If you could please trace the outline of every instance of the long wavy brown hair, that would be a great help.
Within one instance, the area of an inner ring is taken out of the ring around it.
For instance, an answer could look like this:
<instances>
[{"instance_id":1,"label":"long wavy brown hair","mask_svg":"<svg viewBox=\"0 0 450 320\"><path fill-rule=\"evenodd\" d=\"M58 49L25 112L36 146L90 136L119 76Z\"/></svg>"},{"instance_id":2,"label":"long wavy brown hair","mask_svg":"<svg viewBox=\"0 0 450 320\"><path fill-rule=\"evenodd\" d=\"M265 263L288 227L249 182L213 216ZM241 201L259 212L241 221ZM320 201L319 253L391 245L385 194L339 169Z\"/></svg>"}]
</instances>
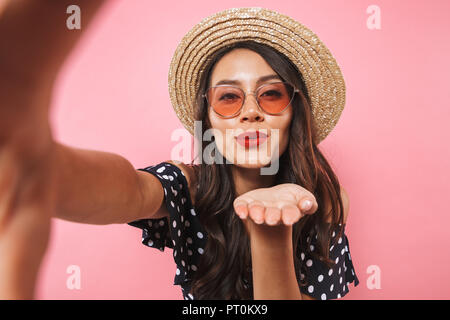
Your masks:
<instances>
[{"instance_id":1,"label":"long wavy brown hair","mask_svg":"<svg viewBox=\"0 0 450 320\"><path fill-rule=\"evenodd\" d=\"M279 167L275 185L283 183L295 183L305 188L315 195L319 208L314 214L305 216L293 225L293 235L294 261L296 276L300 287L305 285L305 279L301 274L307 274L306 268L300 257L301 251L323 261L330 268L335 262L328 257L332 230L339 225L337 240L343 233L343 204L340 196L341 192L338 180L325 157L315 144L316 138L309 96L302 75L294 64L284 54L269 46L252 41L242 41L216 51L211 57L205 70L200 77L200 85L196 97L195 120L202 121L202 135L197 137L201 155L209 141L201 141L205 131L211 127L208 117L208 103L202 95L208 87L212 68L228 52L236 48L246 48L257 52L283 80L291 83L301 90L300 94L295 94L292 102L293 116L290 126L289 143L287 149L279 158ZM195 170L198 186L195 196L195 208L201 222L207 233L207 243L198 265L198 269L192 279L191 292L196 299L226 300L231 299L253 300L253 290L251 268L251 255L249 237L242 221L234 212L233 203L236 197L235 186L231 173L231 166L221 154L213 156L222 161L214 161L211 165L203 162L194 165L195 157L190 164ZM318 241L313 252L309 247L314 236ZM325 201L329 201L331 205L330 212L324 212Z\"/></svg>"}]
</instances>

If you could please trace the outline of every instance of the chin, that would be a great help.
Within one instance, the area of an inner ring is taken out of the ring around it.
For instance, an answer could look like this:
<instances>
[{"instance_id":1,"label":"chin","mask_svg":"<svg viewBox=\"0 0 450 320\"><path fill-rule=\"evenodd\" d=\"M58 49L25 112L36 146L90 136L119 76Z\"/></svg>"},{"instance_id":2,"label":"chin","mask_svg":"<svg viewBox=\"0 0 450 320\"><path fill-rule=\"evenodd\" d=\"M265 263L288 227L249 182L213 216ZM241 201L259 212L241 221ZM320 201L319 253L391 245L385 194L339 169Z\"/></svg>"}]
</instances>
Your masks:
<instances>
[{"instance_id":1,"label":"chin","mask_svg":"<svg viewBox=\"0 0 450 320\"><path fill-rule=\"evenodd\" d=\"M263 156L256 154L247 154L247 156L244 154L238 154L233 161L233 165L243 168L253 169L262 168L270 165L271 161L271 158L267 156Z\"/></svg>"}]
</instances>

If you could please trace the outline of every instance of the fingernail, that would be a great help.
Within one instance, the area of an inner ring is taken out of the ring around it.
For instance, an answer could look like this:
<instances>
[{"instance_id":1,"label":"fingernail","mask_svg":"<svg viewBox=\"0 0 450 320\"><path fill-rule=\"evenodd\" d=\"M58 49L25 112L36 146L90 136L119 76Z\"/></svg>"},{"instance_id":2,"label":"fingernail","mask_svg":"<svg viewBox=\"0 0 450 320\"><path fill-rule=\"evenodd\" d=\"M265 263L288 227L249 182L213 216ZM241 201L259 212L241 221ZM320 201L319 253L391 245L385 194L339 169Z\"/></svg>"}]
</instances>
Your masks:
<instances>
[{"instance_id":1,"label":"fingernail","mask_svg":"<svg viewBox=\"0 0 450 320\"><path fill-rule=\"evenodd\" d=\"M301 208L304 210L307 210L311 208L312 206L312 201L308 200L305 200L302 204Z\"/></svg>"},{"instance_id":2,"label":"fingernail","mask_svg":"<svg viewBox=\"0 0 450 320\"><path fill-rule=\"evenodd\" d=\"M292 225L294 221L292 218L287 218L286 221L287 226L288 225Z\"/></svg>"}]
</instances>

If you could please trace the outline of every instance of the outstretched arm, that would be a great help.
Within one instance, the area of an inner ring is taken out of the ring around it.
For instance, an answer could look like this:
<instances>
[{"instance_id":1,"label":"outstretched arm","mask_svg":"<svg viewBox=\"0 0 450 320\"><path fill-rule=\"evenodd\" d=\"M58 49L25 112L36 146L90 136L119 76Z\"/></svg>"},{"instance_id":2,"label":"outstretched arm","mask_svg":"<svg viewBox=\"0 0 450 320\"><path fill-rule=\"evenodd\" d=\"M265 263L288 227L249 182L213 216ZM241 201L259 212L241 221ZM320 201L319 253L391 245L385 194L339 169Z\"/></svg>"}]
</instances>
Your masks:
<instances>
[{"instance_id":1,"label":"outstretched arm","mask_svg":"<svg viewBox=\"0 0 450 320\"><path fill-rule=\"evenodd\" d=\"M159 181L151 175L135 170L125 158L112 153L74 148L56 143L53 139L48 120L48 114L53 85L60 67L104 0L76 0L82 11L82 30L67 30L65 21L67 17L66 8L74 1L56 0L0 0L0 228L0 299L30 299L34 297L34 287L40 264L46 250L50 228L50 220L53 216L73 221L99 224L127 222L135 219L152 216L161 205L164 194Z\"/></svg>"}]
</instances>

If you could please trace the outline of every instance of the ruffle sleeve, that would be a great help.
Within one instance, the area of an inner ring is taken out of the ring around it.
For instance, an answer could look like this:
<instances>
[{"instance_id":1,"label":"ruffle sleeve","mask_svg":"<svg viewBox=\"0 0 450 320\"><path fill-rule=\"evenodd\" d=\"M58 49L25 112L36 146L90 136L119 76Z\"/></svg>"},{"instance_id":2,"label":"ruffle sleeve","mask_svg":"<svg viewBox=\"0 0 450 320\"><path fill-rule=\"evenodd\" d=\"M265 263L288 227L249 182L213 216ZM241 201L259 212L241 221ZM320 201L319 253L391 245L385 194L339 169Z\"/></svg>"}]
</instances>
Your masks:
<instances>
[{"instance_id":1,"label":"ruffle sleeve","mask_svg":"<svg viewBox=\"0 0 450 320\"><path fill-rule=\"evenodd\" d=\"M333 244L335 239L338 235L340 225L333 230L329 249L330 253L330 258L337 264L330 268L322 261L313 257L311 253L304 249L300 254L300 258L306 266L306 272L301 274L301 280L306 278L307 286L300 286L301 292L319 300L323 300L338 299L346 295L349 291L349 284L353 282L356 287L359 283L352 261L350 253L350 247L348 239L343 231L342 236L338 238L336 243ZM310 250L314 251L317 237L314 237L311 242ZM345 223L344 230L345 232Z\"/></svg>"},{"instance_id":2,"label":"ruffle sleeve","mask_svg":"<svg viewBox=\"0 0 450 320\"><path fill-rule=\"evenodd\" d=\"M142 229L142 244L163 251L167 247L173 249L173 256L177 267L174 280L174 285L183 285L193 277L193 273L197 270L197 266L199 257L203 252L206 242L207 237L201 225L191 201L187 180L182 170L173 164L165 162L162 162L156 165L147 167L138 170L144 171L154 175L158 178L161 183L164 190L164 202L169 213L169 217L158 218L154 219L142 219L134 221L128 223L128 225Z\"/></svg>"}]
</instances>

